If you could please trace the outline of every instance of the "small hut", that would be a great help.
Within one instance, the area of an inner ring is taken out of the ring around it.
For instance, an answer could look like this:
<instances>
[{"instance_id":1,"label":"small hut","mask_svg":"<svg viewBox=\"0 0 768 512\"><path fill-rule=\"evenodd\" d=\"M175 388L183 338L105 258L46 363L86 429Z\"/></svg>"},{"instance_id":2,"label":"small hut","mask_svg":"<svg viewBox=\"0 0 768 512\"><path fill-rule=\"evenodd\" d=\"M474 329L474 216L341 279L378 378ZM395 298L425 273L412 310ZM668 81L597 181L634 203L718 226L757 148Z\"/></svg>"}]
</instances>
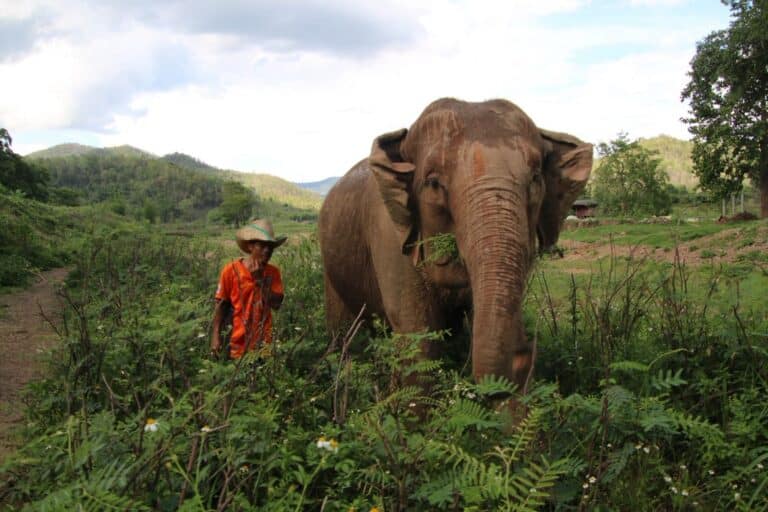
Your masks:
<instances>
[{"instance_id":1,"label":"small hut","mask_svg":"<svg viewBox=\"0 0 768 512\"><path fill-rule=\"evenodd\" d=\"M598 203L591 199L581 199L574 201L572 207L573 213L576 217L581 218L590 218L596 215L596 210Z\"/></svg>"}]
</instances>

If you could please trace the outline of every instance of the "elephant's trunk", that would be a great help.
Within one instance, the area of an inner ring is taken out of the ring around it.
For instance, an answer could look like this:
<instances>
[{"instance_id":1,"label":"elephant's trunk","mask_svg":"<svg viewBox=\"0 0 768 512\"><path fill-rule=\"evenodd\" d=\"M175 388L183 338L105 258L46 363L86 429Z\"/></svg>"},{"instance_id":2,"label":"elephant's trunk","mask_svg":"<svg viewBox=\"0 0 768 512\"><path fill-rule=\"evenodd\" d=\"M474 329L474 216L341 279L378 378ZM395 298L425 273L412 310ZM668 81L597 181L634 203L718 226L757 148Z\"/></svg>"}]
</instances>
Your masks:
<instances>
[{"instance_id":1,"label":"elephant's trunk","mask_svg":"<svg viewBox=\"0 0 768 512\"><path fill-rule=\"evenodd\" d=\"M479 379L487 374L503 375L518 385L518 389L523 391L532 366L532 351L524 332L521 310L522 301L533 249L529 224L526 189L508 178L484 176L466 189L467 209L458 243L465 259L471 283L473 302L472 360L474 378Z\"/></svg>"}]
</instances>

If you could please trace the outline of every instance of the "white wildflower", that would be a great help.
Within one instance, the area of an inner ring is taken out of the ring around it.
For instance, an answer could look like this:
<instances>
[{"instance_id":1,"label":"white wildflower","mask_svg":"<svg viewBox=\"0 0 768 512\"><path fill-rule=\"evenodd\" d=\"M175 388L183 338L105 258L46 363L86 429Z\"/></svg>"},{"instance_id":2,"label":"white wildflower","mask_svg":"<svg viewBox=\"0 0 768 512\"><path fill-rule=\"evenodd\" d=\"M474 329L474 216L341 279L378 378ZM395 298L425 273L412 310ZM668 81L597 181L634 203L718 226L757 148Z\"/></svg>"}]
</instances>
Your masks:
<instances>
[{"instance_id":1,"label":"white wildflower","mask_svg":"<svg viewBox=\"0 0 768 512\"><path fill-rule=\"evenodd\" d=\"M417 404L414 402L410 402L409 405L410 408L415 408Z\"/></svg>"},{"instance_id":2,"label":"white wildflower","mask_svg":"<svg viewBox=\"0 0 768 512\"><path fill-rule=\"evenodd\" d=\"M685 471L686 469L687 471L687 466L684 464L683 464L679 466L681 470Z\"/></svg>"},{"instance_id":3,"label":"white wildflower","mask_svg":"<svg viewBox=\"0 0 768 512\"><path fill-rule=\"evenodd\" d=\"M666 483L670 483L672 480L673 479L669 476L664 476L664 480Z\"/></svg>"},{"instance_id":4,"label":"white wildflower","mask_svg":"<svg viewBox=\"0 0 768 512\"><path fill-rule=\"evenodd\" d=\"M158 430L159 426L158 421L152 418L148 418L145 423L144 430L146 432L155 432Z\"/></svg>"},{"instance_id":5,"label":"white wildflower","mask_svg":"<svg viewBox=\"0 0 768 512\"><path fill-rule=\"evenodd\" d=\"M338 452L339 444L334 438L329 440L322 436L317 440L316 445L318 449L324 449L330 451L334 453Z\"/></svg>"},{"instance_id":6,"label":"white wildflower","mask_svg":"<svg viewBox=\"0 0 768 512\"><path fill-rule=\"evenodd\" d=\"M738 501L739 499L740 501L741 494L739 492L735 492L737 493L734 493L734 500Z\"/></svg>"},{"instance_id":7,"label":"white wildflower","mask_svg":"<svg viewBox=\"0 0 768 512\"><path fill-rule=\"evenodd\" d=\"M589 485L588 483L584 483L582 486L583 489L588 489Z\"/></svg>"},{"instance_id":8,"label":"white wildflower","mask_svg":"<svg viewBox=\"0 0 768 512\"><path fill-rule=\"evenodd\" d=\"M678 493L678 489L676 487L672 486L671 488L670 486L670 491L671 489L672 493L676 494Z\"/></svg>"},{"instance_id":9,"label":"white wildflower","mask_svg":"<svg viewBox=\"0 0 768 512\"><path fill-rule=\"evenodd\" d=\"M465 396L470 399L474 399L476 398L476 394L471 392L470 392Z\"/></svg>"},{"instance_id":10,"label":"white wildflower","mask_svg":"<svg viewBox=\"0 0 768 512\"><path fill-rule=\"evenodd\" d=\"M758 470L759 468L761 471L764 467L762 463L758 463L756 466Z\"/></svg>"},{"instance_id":11,"label":"white wildflower","mask_svg":"<svg viewBox=\"0 0 768 512\"><path fill-rule=\"evenodd\" d=\"M592 484L596 483L597 480L595 476L589 476L588 479L590 484Z\"/></svg>"},{"instance_id":12,"label":"white wildflower","mask_svg":"<svg viewBox=\"0 0 768 512\"><path fill-rule=\"evenodd\" d=\"M206 334L204 333L199 333L197 336L198 339L202 339L206 337Z\"/></svg>"},{"instance_id":13,"label":"white wildflower","mask_svg":"<svg viewBox=\"0 0 768 512\"><path fill-rule=\"evenodd\" d=\"M681 491L681 495L684 496L688 496L689 494L689 492L685 489Z\"/></svg>"},{"instance_id":14,"label":"white wildflower","mask_svg":"<svg viewBox=\"0 0 768 512\"><path fill-rule=\"evenodd\" d=\"M711 476L715 474L715 471L711 469L709 471L708 469L708 474Z\"/></svg>"},{"instance_id":15,"label":"white wildflower","mask_svg":"<svg viewBox=\"0 0 768 512\"><path fill-rule=\"evenodd\" d=\"M204 433L209 433L213 430L207 425L204 425L200 430Z\"/></svg>"},{"instance_id":16,"label":"white wildflower","mask_svg":"<svg viewBox=\"0 0 768 512\"><path fill-rule=\"evenodd\" d=\"M646 454L650 453L650 447L646 447L648 446L644 447L643 446L643 450Z\"/></svg>"}]
</instances>

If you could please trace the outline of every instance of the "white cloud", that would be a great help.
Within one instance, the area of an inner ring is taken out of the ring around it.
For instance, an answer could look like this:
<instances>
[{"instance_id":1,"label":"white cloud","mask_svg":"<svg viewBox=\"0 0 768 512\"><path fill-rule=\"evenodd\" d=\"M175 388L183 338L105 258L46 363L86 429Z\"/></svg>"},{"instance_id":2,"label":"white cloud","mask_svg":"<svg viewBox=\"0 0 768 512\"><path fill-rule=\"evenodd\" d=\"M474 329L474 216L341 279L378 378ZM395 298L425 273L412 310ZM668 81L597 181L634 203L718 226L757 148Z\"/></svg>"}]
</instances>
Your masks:
<instances>
[{"instance_id":1,"label":"white cloud","mask_svg":"<svg viewBox=\"0 0 768 512\"><path fill-rule=\"evenodd\" d=\"M59 3L46 38L38 40L33 52L14 60L0 61L0 123L9 129L19 147L35 145L25 134L63 127L90 130L105 145L131 144L158 154L181 151L220 167L272 173L298 182L340 174L368 153L372 139L382 132L410 125L429 102L445 95L475 101L504 96L526 109L537 124L595 142L613 137L619 129L628 131L631 137L650 136L663 132L680 137L686 133L679 120L685 109L678 100L695 42L706 34L710 21L691 19L689 26L675 29L652 23L639 25L627 19L595 29L591 3L574 0L505 2L498 0L482 3L435 1L414 5L403 0L394 0L370 10L365 3L353 13L384 30L393 18L408 19L408 28L417 27L407 44L383 44L365 54L310 41L306 47L278 48L234 32L193 31L154 21L148 14L135 9L120 20L120 4L107 4L90 12L91 3ZM333 4L348 14L351 4Z\"/></svg>"},{"instance_id":2,"label":"white cloud","mask_svg":"<svg viewBox=\"0 0 768 512\"><path fill-rule=\"evenodd\" d=\"M630 0L630 3L632 6L655 7L661 6L664 7L682 5L688 3L690 0Z\"/></svg>"}]
</instances>

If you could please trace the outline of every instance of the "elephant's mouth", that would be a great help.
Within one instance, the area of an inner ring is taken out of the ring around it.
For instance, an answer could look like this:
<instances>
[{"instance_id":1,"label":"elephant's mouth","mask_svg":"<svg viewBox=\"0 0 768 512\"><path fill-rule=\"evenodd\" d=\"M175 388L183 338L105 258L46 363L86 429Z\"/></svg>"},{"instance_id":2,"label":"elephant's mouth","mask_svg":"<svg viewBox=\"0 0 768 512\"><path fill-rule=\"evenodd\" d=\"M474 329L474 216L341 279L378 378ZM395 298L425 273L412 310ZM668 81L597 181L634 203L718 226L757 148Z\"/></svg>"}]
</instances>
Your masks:
<instances>
[{"instance_id":1,"label":"elephant's mouth","mask_svg":"<svg viewBox=\"0 0 768 512\"><path fill-rule=\"evenodd\" d=\"M450 256L443 256L432 261L435 265L440 266L445 266L451 263L459 263L459 260L454 257Z\"/></svg>"}]
</instances>

